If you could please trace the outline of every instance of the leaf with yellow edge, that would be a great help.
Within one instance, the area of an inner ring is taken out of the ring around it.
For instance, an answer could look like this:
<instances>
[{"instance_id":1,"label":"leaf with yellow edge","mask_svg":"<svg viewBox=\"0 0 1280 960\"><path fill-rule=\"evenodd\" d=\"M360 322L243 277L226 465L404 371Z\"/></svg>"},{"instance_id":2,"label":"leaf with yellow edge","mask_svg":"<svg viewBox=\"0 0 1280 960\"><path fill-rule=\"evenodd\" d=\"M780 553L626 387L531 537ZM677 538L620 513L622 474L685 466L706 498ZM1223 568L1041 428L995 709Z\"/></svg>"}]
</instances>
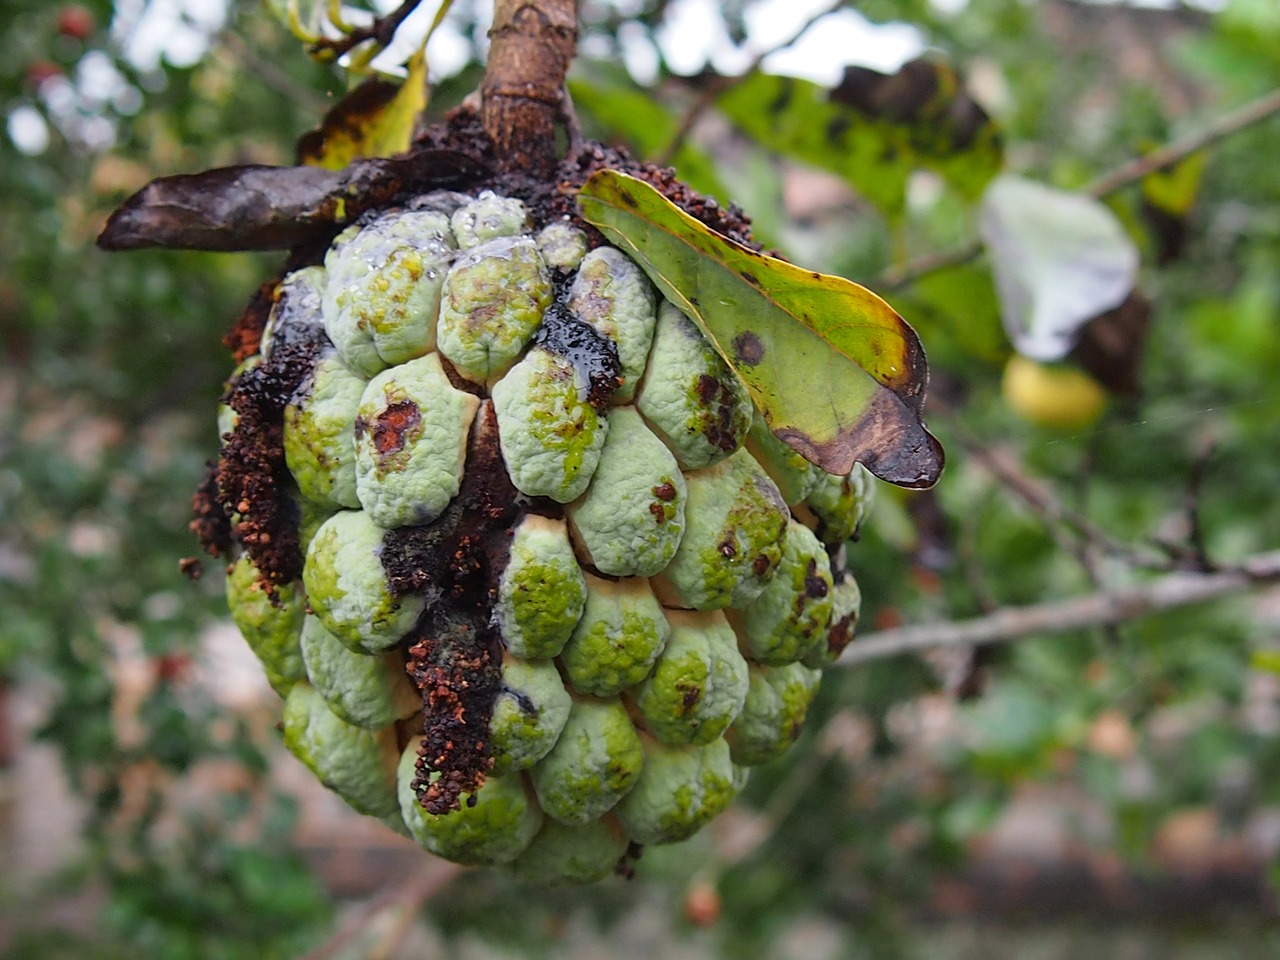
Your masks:
<instances>
[{"instance_id":1,"label":"leaf with yellow edge","mask_svg":"<svg viewBox=\"0 0 1280 960\"><path fill-rule=\"evenodd\" d=\"M880 297L847 280L806 270L733 243L678 208L647 183L612 170L602 170L590 176L577 197L580 214L636 261L665 296L688 315L741 378L774 434L824 470L843 476L859 461L881 480L919 489L936 483L943 466L943 449L920 421L928 372L922 346L912 328Z\"/></svg>"},{"instance_id":2,"label":"leaf with yellow edge","mask_svg":"<svg viewBox=\"0 0 1280 960\"><path fill-rule=\"evenodd\" d=\"M418 117L426 108L428 96L425 44L409 60L407 77L398 85L375 77L365 81L350 92L325 115L320 128L305 135L298 143L298 162L338 171L357 158L392 156L409 149Z\"/></svg>"}]
</instances>

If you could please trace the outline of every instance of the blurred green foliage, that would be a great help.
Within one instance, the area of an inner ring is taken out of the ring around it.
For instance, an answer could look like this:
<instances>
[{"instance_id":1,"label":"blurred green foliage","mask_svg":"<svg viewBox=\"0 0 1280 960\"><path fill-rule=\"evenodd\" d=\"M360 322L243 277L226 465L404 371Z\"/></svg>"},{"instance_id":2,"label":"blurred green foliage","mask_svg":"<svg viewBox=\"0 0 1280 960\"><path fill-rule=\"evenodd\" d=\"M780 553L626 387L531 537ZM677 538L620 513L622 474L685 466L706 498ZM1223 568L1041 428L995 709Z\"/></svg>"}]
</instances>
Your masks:
<instances>
[{"instance_id":1,"label":"blurred green foliage","mask_svg":"<svg viewBox=\"0 0 1280 960\"><path fill-rule=\"evenodd\" d=\"M83 2L90 30L68 29L66 4L11 0L0 7L0 97L9 131L0 142L0 672L48 701L40 735L58 748L74 788L87 802L84 860L35 892L0 881L0 911L32 918L11 946L11 957L289 958L329 933L334 904L289 844L294 805L265 776L275 733L233 717L186 674L203 630L222 615L220 570L190 585L176 563L196 548L186 529L188 499L215 447L213 408L230 365L219 336L277 260L264 256L151 253L107 257L90 245L108 210L151 177L237 162L285 163L342 78L315 64L256 2L230 2L224 24L184 20L201 44L180 63L129 59L130 25L161 3ZM587 915L604 929L654 901L673 918L688 884L711 877L724 900L714 933L673 924L673 935L735 957L766 957L798 918L827 916L846 930L842 957L911 956L911 920L936 884L1025 784L1075 785L1109 813L1115 829L1101 842L1141 870L1171 813L1212 808L1225 832L1280 799L1280 745L1265 652L1280 645L1276 630L1241 599L1057 638L1034 638L982 656L980 695L957 701L933 666L899 659L830 675L800 748L754 777L741 806L763 817L768 837L740 860L722 863L708 838L645 854L636 884L533 895L479 872L430 903L429 918L445 938L490 940L517 954L553 956L563 917ZM968 438L1011 455L1023 471L1117 540L1187 546L1187 501L1200 470L1197 508L1209 557L1225 563L1280 545L1280 470L1275 425L1280 418L1280 124L1272 119L1212 146L1176 260L1144 263L1141 286L1156 302L1137 396L1117 398L1096 428L1066 437L1022 422L1000 400L1000 371L1009 354L988 269L981 261L926 276L888 296L920 330L946 411L931 423L949 450L948 473L934 494L884 491L873 521L849 555L865 594L864 628L959 618L1142 579L1115 557L1082 565L1067 533L1027 508L965 451ZM1109 6L973 0L951 15L926 0L877 0L856 5L870 21L914 23L932 52L966 76L1002 130L1009 166L1065 189L1280 84L1280 23L1273 0L1231 0L1221 14L1127 10L1137 28L1096 30ZM907 182L905 211L890 223L856 195L796 215L783 179L801 161L761 132L758 143L708 121L674 157L692 180L749 208L764 240L805 263L870 283L888 269L973 236L973 204L916 176ZM709 78L674 78L657 46L657 78L638 82L618 69L619 31L651 43L667 3L584 4L588 58L575 67L575 97L587 132L657 155ZM75 939L41 927L38 902L80 887L102 889L106 904L92 938ZM193 811L167 809L168 786L214 759L244 770L240 788ZM438 87L432 114L459 100L478 79L470 4L458 4L459 34L473 52L464 73ZM115 717L118 670L139 665L150 677L131 732ZM1102 750L1090 735L1107 712L1118 711L1133 735L1132 749ZM1134 187L1111 198L1144 250L1153 250ZM721 5L730 36L743 36L750 2ZM946 720L937 738L920 734L935 713ZM1141 37L1150 71L1126 55Z\"/></svg>"}]
</instances>

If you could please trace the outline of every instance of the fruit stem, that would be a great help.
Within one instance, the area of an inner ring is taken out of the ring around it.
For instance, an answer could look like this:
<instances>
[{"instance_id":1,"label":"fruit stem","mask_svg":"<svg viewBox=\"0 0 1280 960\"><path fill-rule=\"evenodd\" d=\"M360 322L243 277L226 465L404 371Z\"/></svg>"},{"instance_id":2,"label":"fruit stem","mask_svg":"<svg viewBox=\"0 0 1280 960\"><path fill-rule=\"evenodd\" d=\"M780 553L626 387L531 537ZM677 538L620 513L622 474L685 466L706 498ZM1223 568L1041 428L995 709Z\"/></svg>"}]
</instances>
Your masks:
<instances>
[{"instance_id":1,"label":"fruit stem","mask_svg":"<svg viewBox=\"0 0 1280 960\"><path fill-rule=\"evenodd\" d=\"M495 144L495 162L503 169L524 171L536 176L549 174L556 164L556 122L564 115L564 80L576 47L578 32L575 0L497 0L490 37L491 45L485 77L481 87L483 126Z\"/></svg>"}]
</instances>

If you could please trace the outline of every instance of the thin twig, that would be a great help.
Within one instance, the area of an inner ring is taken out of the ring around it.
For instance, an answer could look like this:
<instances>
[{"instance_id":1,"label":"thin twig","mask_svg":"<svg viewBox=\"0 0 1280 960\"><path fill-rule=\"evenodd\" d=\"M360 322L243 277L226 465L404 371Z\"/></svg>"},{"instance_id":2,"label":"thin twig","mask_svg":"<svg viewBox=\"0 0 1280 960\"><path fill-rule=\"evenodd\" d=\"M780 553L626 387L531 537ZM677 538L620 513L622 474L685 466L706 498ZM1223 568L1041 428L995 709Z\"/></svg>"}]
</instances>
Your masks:
<instances>
[{"instance_id":1,"label":"thin twig","mask_svg":"<svg viewBox=\"0 0 1280 960\"><path fill-rule=\"evenodd\" d=\"M1148 175L1176 164L1189 156L1238 132L1280 113L1280 88L1218 118L1201 129L1142 156L1133 158L1097 178L1084 188L1082 192L1096 198L1102 198L1141 180ZM899 290L933 272L964 264L978 257L984 249L980 242L972 241L948 251L937 252L923 256L901 267L886 271L876 283L876 289Z\"/></svg>"},{"instance_id":2,"label":"thin twig","mask_svg":"<svg viewBox=\"0 0 1280 960\"><path fill-rule=\"evenodd\" d=\"M296 103L310 113L320 115L329 109L331 103L312 88L297 80L270 60L262 55L237 34L230 31L225 31L217 35L217 44L239 63L242 68L269 87Z\"/></svg>"},{"instance_id":3,"label":"thin twig","mask_svg":"<svg viewBox=\"0 0 1280 960\"><path fill-rule=\"evenodd\" d=\"M1155 613L1203 603L1268 584L1280 583L1280 550L1254 556L1233 567L1213 573L1178 572L1165 575L1140 586L1123 590L1099 592L1065 600L1022 607L1009 607L983 617L965 621L918 625L874 632L860 637L845 649L836 666L847 667L889 657L937 648L1010 642L1031 635L1060 633L1136 620Z\"/></svg>"},{"instance_id":4,"label":"thin twig","mask_svg":"<svg viewBox=\"0 0 1280 960\"><path fill-rule=\"evenodd\" d=\"M412 915L450 883L464 868L444 860L436 860L407 881L391 884L344 921L328 940L313 950L301 956L296 960L330 960L348 947L380 918L394 911L403 911L403 915Z\"/></svg>"},{"instance_id":5,"label":"thin twig","mask_svg":"<svg viewBox=\"0 0 1280 960\"><path fill-rule=\"evenodd\" d=\"M336 60L366 41L373 40L381 49L389 46L401 24L420 4L422 0L405 0L397 9L386 15L375 19L368 25L354 30L337 39L323 38L310 45L308 52L312 57L328 61Z\"/></svg>"},{"instance_id":6,"label":"thin twig","mask_svg":"<svg viewBox=\"0 0 1280 960\"><path fill-rule=\"evenodd\" d=\"M847 5L845 0L838 0L809 18L786 38L758 53L743 73L732 77L714 76L707 81L696 99L685 112L677 129L668 143L650 159L660 167L670 164L698 121L724 91L757 72L768 57L790 46L818 21L825 17L837 12Z\"/></svg>"}]
</instances>

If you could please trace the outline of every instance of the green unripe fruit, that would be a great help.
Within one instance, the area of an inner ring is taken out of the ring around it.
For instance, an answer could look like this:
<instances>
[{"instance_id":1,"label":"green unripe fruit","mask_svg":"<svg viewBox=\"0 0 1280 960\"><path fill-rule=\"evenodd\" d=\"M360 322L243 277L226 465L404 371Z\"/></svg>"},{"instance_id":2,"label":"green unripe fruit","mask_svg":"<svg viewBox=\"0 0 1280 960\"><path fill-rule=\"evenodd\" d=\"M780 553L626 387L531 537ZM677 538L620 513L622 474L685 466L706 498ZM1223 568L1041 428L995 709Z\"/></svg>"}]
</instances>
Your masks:
<instances>
[{"instance_id":1,"label":"green unripe fruit","mask_svg":"<svg viewBox=\"0 0 1280 960\"><path fill-rule=\"evenodd\" d=\"M314 690L324 698L331 710L349 724L370 729L379 729L418 712L422 705L421 698L406 674L402 655L395 651L377 655L354 652L328 631L316 616L308 616L304 621L300 643L307 676Z\"/></svg>"},{"instance_id":2,"label":"green unripe fruit","mask_svg":"<svg viewBox=\"0 0 1280 960\"><path fill-rule=\"evenodd\" d=\"M508 561L499 579L495 614L508 650L516 656L528 659L552 658L559 655L579 620L585 605L587 590L583 572L576 560L564 522L530 514L523 519L513 534Z\"/></svg>"},{"instance_id":3,"label":"green unripe fruit","mask_svg":"<svg viewBox=\"0 0 1280 960\"><path fill-rule=\"evenodd\" d=\"M635 704L643 719L645 729L661 742L668 745L706 744L720 737L741 710L748 687L748 666L739 651L736 638L724 615L718 611L703 613L684 611L668 611L671 633L650 677L637 687Z\"/></svg>"},{"instance_id":4,"label":"green unripe fruit","mask_svg":"<svg viewBox=\"0 0 1280 960\"><path fill-rule=\"evenodd\" d=\"M752 666L747 696L743 708L726 735L734 764L741 766L753 766L765 763L783 754L799 736L809 707L817 693L821 678L820 672L797 662L783 666Z\"/></svg>"},{"instance_id":5,"label":"green unripe fruit","mask_svg":"<svg viewBox=\"0 0 1280 960\"><path fill-rule=\"evenodd\" d=\"M555 667L550 661L524 661L508 656L502 663L502 686L494 704L490 727L494 776L527 769L542 759L554 746L569 716L572 700Z\"/></svg>"},{"instance_id":6,"label":"green unripe fruit","mask_svg":"<svg viewBox=\"0 0 1280 960\"><path fill-rule=\"evenodd\" d=\"M477 792L463 801L460 808L444 815L431 815L422 808L412 785L417 761L419 740L414 738L400 757L397 777L399 810L411 836L429 852L457 863L472 865L494 865L510 863L527 848L542 825L543 815L530 801L519 776L489 776Z\"/></svg>"},{"instance_id":7,"label":"green unripe fruit","mask_svg":"<svg viewBox=\"0 0 1280 960\"><path fill-rule=\"evenodd\" d=\"M278 587L273 596L249 556L243 553L229 571L226 582L226 594L232 620L261 663L271 686L282 697L286 697L295 682L306 677L299 640L302 630L307 600L296 583Z\"/></svg>"},{"instance_id":8,"label":"green unripe fruit","mask_svg":"<svg viewBox=\"0 0 1280 960\"><path fill-rule=\"evenodd\" d=\"M541 807L551 817L564 824L581 825L596 820L613 807L634 785L643 767L644 753L639 737L622 703L617 700L584 700L574 702L567 721L554 748L531 772L531 779Z\"/></svg>"},{"instance_id":9,"label":"green unripe fruit","mask_svg":"<svg viewBox=\"0 0 1280 960\"><path fill-rule=\"evenodd\" d=\"M303 577L308 603L320 622L349 648L374 653L388 649L407 633L424 609L425 598L417 594L397 596L392 593L381 562L384 531L372 522L364 511L342 511L327 520L316 533L307 551Z\"/></svg>"},{"instance_id":10,"label":"green unripe fruit","mask_svg":"<svg viewBox=\"0 0 1280 960\"><path fill-rule=\"evenodd\" d=\"M368 210L334 240L321 265L303 266L253 302L235 333L238 350L250 353L254 326L269 306L261 347L229 382L218 428L231 434L199 499L198 528L214 556L239 556L227 584L233 615L286 703L284 729L288 747L353 805L455 863L501 866L525 883L592 883L634 858L638 845L680 842L729 805L753 765L775 758L795 740L825 667L852 637L860 598L838 547L855 532L871 489L865 470L830 478L777 440L758 416L742 380L689 316L659 296L642 267L564 214L570 190L530 186L527 199L443 191L397 195L393 210ZM673 290L672 299L695 306L705 291Z\"/></svg>"},{"instance_id":11,"label":"green unripe fruit","mask_svg":"<svg viewBox=\"0 0 1280 960\"><path fill-rule=\"evenodd\" d=\"M662 609L646 581L638 578L615 581L587 577L588 594L584 612L561 656L561 662L574 689L580 693L600 697L612 696L644 679L663 648L670 630Z\"/></svg>"},{"instance_id":12,"label":"green unripe fruit","mask_svg":"<svg viewBox=\"0 0 1280 960\"><path fill-rule=\"evenodd\" d=\"M674 556L684 531L687 488L675 458L647 427L634 407L620 407L610 410L608 435L590 487L581 499L570 505L567 512L575 539L585 559L600 572L612 576L650 576L664 569Z\"/></svg>"},{"instance_id":13,"label":"green unripe fruit","mask_svg":"<svg viewBox=\"0 0 1280 960\"><path fill-rule=\"evenodd\" d=\"M700 746L670 747L651 742L647 745L644 769L638 782L616 808L616 816L635 842L641 844L666 844L688 839L730 805L739 790L728 745L723 739L717 739Z\"/></svg>"},{"instance_id":14,"label":"green unripe fruit","mask_svg":"<svg viewBox=\"0 0 1280 960\"><path fill-rule=\"evenodd\" d=\"M330 709L322 696L304 682L293 686L285 702L283 721L285 745L328 787L359 812L380 818L393 816L397 812L396 783L397 754L394 731L390 728L372 731L347 723Z\"/></svg>"}]
</instances>

